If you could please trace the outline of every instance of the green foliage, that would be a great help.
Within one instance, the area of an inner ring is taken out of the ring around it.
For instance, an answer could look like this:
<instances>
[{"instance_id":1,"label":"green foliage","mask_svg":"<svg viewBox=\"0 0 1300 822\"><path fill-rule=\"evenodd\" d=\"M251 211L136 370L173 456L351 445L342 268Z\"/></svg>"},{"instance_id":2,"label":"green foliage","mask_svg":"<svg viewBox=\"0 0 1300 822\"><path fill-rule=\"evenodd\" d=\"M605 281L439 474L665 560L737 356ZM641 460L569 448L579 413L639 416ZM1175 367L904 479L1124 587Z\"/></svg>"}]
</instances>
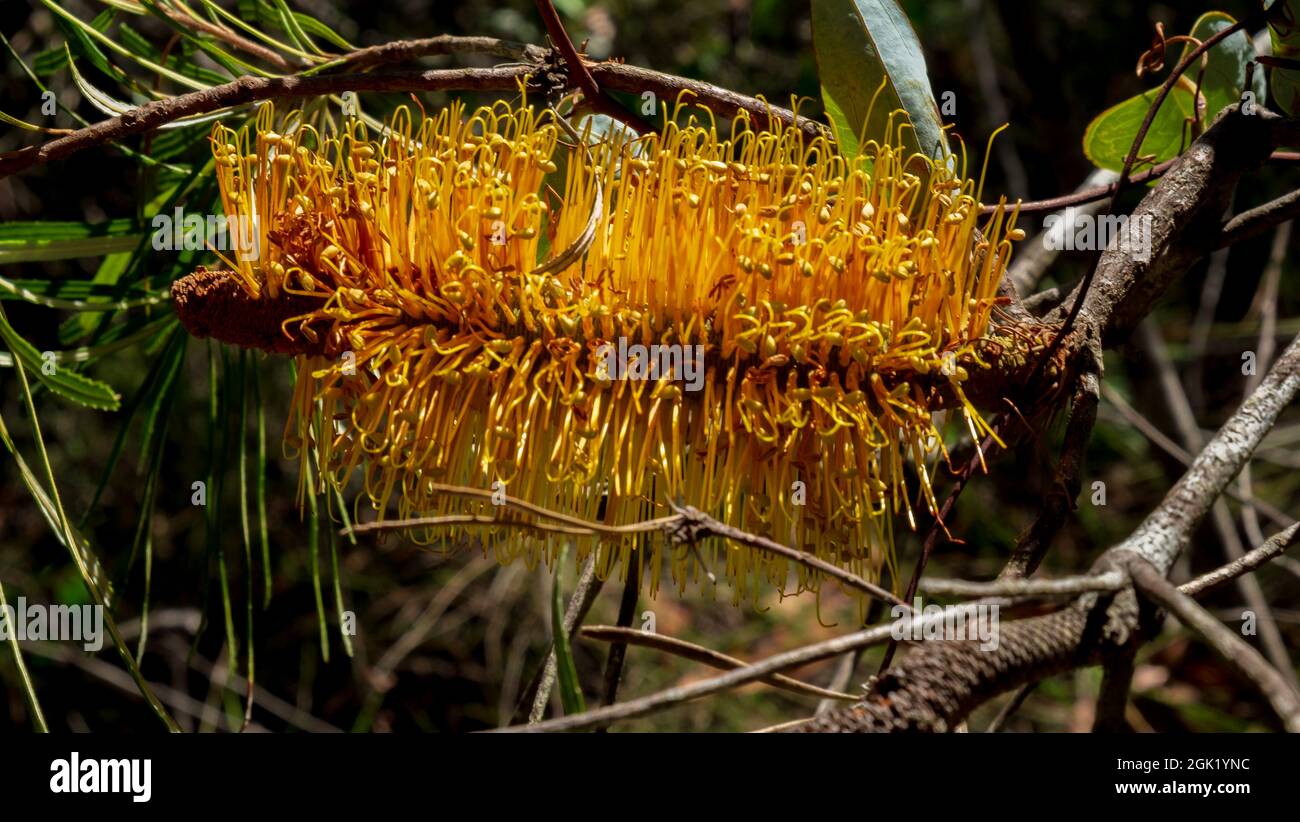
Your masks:
<instances>
[{"instance_id":1,"label":"green foliage","mask_svg":"<svg viewBox=\"0 0 1300 822\"><path fill-rule=\"evenodd\" d=\"M884 142L894 111L905 110L912 128L903 130L903 143L912 151L938 160L948 155L948 145L928 76L924 55L910 22L894 0L812 0L812 26L824 105L845 154L857 154L861 136Z\"/></svg>"},{"instance_id":2,"label":"green foliage","mask_svg":"<svg viewBox=\"0 0 1300 822\"><path fill-rule=\"evenodd\" d=\"M1273 98L1280 109L1291 116L1300 115L1300 61L1300 26L1300 4L1293 0L1271 0L1268 4L1268 22L1273 56L1291 64L1272 67L1270 77Z\"/></svg>"},{"instance_id":3,"label":"green foliage","mask_svg":"<svg viewBox=\"0 0 1300 822\"><path fill-rule=\"evenodd\" d=\"M1179 155L1213 120L1221 110L1240 101L1243 95L1247 65L1256 55L1246 32L1236 32L1206 51L1203 74L1196 65L1191 66L1171 91L1157 112L1137 154L1142 163L1158 164ZM1132 97L1102 112L1088 126L1083 141L1085 155L1099 168L1120 172L1140 127L1158 92L1153 89ZM1198 19L1191 32L1193 38L1202 42L1236 23L1233 18L1223 12L1209 12ZM1264 72L1254 73L1252 90L1257 104L1262 104L1266 94ZM1170 63L1170 68L1187 58L1194 46L1186 44L1177 62Z\"/></svg>"}]
</instances>

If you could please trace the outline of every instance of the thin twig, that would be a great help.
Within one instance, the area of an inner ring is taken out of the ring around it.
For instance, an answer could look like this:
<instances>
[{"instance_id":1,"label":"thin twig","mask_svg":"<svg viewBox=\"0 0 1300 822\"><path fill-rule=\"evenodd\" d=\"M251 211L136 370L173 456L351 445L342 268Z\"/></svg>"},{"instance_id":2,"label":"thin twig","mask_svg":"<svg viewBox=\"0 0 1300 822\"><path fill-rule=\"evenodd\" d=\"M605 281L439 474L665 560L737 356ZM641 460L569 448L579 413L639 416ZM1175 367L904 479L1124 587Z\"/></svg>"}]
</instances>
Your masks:
<instances>
[{"instance_id":1,"label":"thin twig","mask_svg":"<svg viewBox=\"0 0 1300 822\"><path fill-rule=\"evenodd\" d=\"M1283 553L1295 540L1300 528L1300 521L1268 539L1265 543L1236 559L1212 571L1179 586L1181 592L1194 597L1208 593L1261 566Z\"/></svg>"},{"instance_id":2,"label":"thin twig","mask_svg":"<svg viewBox=\"0 0 1300 822\"><path fill-rule=\"evenodd\" d=\"M1019 688L1011 699L1002 707L986 729L986 733L999 733L1010 718L1021 706L1030 694L1037 686L1038 682L1033 682Z\"/></svg>"},{"instance_id":3,"label":"thin twig","mask_svg":"<svg viewBox=\"0 0 1300 822\"><path fill-rule=\"evenodd\" d=\"M564 634L571 637L585 611L582 604L586 599L595 577L595 552L591 553L581 571L575 589L569 600L562 622ZM556 679L558 666L555 645L555 638L553 638L540 683L535 695L529 717L529 723L540 723Z\"/></svg>"},{"instance_id":4,"label":"thin twig","mask_svg":"<svg viewBox=\"0 0 1300 822\"><path fill-rule=\"evenodd\" d=\"M839 655L852 650L877 645L888 639L895 630L894 625L881 625L771 656L740 669L686 685L673 687L647 696L578 714L549 720L534 725L505 727L496 732L543 732L575 730L643 716L692 700L760 680L769 675ZM916 623L922 631L930 622L948 619L953 608L969 609L971 604L967 603L928 615L917 615ZM976 606L990 606L1007 604L1002 600L977 601Z\"/></svg>"},{"instance_id":5,"label":"thin twig","mask_svg":"<svg viewBox=\"0 0 1300 822\"><path fill-rule=\"evenodd\" d=\"M675 542L684 543L693 542L704 536L716 536L784 557L821 573L851 588L891 604L907 607L905 602L890 592L846 570L806 552L783 545L765 537L749 533L724 523L692 507L671 504L680 519L678 523L669 524L664 529Z\"/></svg>"},{"instance_id":6,"label":"thin twig","mask_svg":"<svg viewBox=\"0 0 1300 822\"><path fill-rule=\"evenodd\" d=\"M1287 222L1300 216L1300 188L1266 203L1238 214L1225 223L1218 241L1219 248L1228 247L1260 235L1279 225Z\"/></svg>"},{"instance_id":7,"label":"thin twig","mask_svg":"<svg viewBox=\"0 0 1300 822\"><path fill-rule=\"evenodd\" d=\"M985 582L931 578L921 580L920 589L925 593L936 596L977 597L1001 596L1011 598L1024 598L1075 595L1091 592L1103 592L1119 590L1125 583L1123 575L1116 571L1101 574L1076 576L1053 580L1040 580L1011 578Z\"/></svg>"},{"instance_id":8,"label":"thin twig","mask_svg":"<svg viewBox=\"0 0 1300 822\"><path fill-rule=\"evenodd\" d=\"M585 626L578 633L584 637L613 644L640 646L662 651L723 670L744 668L749 663L688 641L652 632L617 626ZM781 689L807 696L852 701L858 699L855 695L812 685L782 674L774 674L760 681Z\"/></svg>"},{"instance_id":9,"label":"thin twig","mask_svg":"<svg viewBox=\"0 0 1300 822\"><path fill-rule=\"evenodd\" d=\"M1149 318L1138 328L1142 341L1155 363L1159 383L1184 443L1190 450L1201 448L1203 437L1164 341L1154 323ZM1237 584L1249 607L1258 614L1261 641L1271 661L1294 683L1295 676L1286 645L1267 598L1254 575L1245 575L1237 579ZM1238 559L1247 552L1227 504L1222 498L1216 498L1211 507L1212 522L1228 560ZM1241 471L1248 464L1248 460L1242 460ZM1233 486L1226 484L1224 490Z\"/></svg>"}]
</instances>

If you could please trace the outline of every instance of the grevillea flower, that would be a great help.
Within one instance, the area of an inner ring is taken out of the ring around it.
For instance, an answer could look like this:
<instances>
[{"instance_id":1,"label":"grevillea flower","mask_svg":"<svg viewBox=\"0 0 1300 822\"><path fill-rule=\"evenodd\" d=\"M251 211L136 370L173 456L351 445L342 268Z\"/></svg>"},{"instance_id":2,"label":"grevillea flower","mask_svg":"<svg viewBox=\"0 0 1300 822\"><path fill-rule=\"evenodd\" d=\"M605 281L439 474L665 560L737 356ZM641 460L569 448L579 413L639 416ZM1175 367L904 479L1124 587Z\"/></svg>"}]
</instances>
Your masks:
<instances>
[{"instance_id":1,"label":"grevillea flower","mask_svg":"<svg viewBox=\"0 0 1300 822\"><path fill-rule=\"evenodd\" d=\"M305 126L277 135L266 109L252 131L214 130L213 146L226 216L254 225L261 254L224 272L198 271L175 288L179 313L193 332L298 357L295 400L286 441L338 488L360 472L364 496L382 516L498 515L488 500L447 492L449 484L496 491L554 510L616 526L662 516L679 499L745 530L769 536L874 580L891 561L894 516L912 523L915 504L937 511L929 477L946 454L936 418L941 390L977 440L989 429L961 390L985 338L1012 240L1023 237L1002 207L981 223L977 190L962 172L903 153L896 130L847 158L827 139L799 131L762 132L738 118L725 140L710 119L667 123L661 134L579 148L555 114L501 104L465 115L456 105L417 124L403 109L380 140L353 121L342 136L326 137ZM701 575L700 560L733 582L737 600L763 579L781 589L817 587L817 578L787 560L727 544L702 544L700 553L642 537L577 539L580 556L595 549L601 575L625 568L632 550L649 551L652 590L668 562L679 586ZM474 527L502 561L539 559L555 541L508 527ZM447 533L414 529L421 542Z\"/></svg>"}]
</instances>

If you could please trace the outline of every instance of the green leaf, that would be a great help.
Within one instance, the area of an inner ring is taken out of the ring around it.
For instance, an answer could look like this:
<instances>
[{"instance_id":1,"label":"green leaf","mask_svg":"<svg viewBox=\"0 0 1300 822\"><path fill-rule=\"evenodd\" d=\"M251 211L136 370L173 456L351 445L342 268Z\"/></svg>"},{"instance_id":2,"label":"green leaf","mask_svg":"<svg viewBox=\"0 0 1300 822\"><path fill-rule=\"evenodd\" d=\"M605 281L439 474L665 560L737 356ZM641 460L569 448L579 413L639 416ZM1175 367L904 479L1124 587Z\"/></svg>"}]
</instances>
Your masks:
<instances>
[{"instance_id":1,"label":"green leaf","mask_svg":"<svg viewBox=\"0 0 1300 822\"><path fill-rule=\"evenodd\" d=\"M1201 81L1201 92L1206 103L1201 122L1207 127L1224 108L1240 102L1244 88L1246 66L1256 58L1253 43L1245 31L1238 31L1214 46L1208 53L1206 69ZM1213 11L1202 15L1193 26L1192 36L1203 41L1236 24L1236 20L1226 13ZM1253 79L1252 89L1259 104L1266 99L1266 81L1264 71L1255 71ZM1184 75L1195 82L1199 72L1199 66L1193 64ZM1179 58L1179 63L1191 53L1194 46L1188 42Z\"/></svg>"},{"instance_id":2,"label":"green leaf","mask_svg":"<svg viewBox=\"0 0 1300 822\"><path fill-rule=\"evenodd\" d=\"M1294 0L1275 0L1268 8L1268 22L1273 56L1286 60L1300 60L1300 8ZM1279 108L1288 115L1300 115L1300 68L1274 67L1270 71L1270 82L1273 98Z\"/></svg>"},{"instance_id":3,"label":"green leaf","mask_svg":"<svg viewBox=\"0 0 1300 822\"><path fill-rule=\"evenodd\" d=\"M1242 98L1246 66L1255 56L1253 46L1245 32L1235 32L1205 53L1206 66L1203 75L1198 64L1191 65L1171 91L1154 118L1138 154L1139 158L1158 164L1178 156L1223 108L1238 103ZM1152 89L1113 106L1094 118L1085 131L1083 143L1085 155L1099 168L1120 171L1144 118L1159 91ZM1210 12L1201 16L1193 27L1191 35L1202 42L1236 23L1232 17L1222 12ZM1265 100L1266 88L1262 71L1256 71L1252 86L1257 102ZM1198 108L1193 92L1199 76L1203 106ZM1177 62L1181 63L1195 46L1186 44Z\"/></svg>"},{"instance_id":4,"label":"green leaf","mask_svg":"<svg viewBox=\"0 0 1300 822\"><path fill-rule=\"evenodd\" d=\"M841 152L847 156L856 156L860 150L858 130L853 127L844 113L827 89L823 85L821 92L826 114L836 136L836 140Z\"/></svg>"},{"instance_id":5,"label":"green leaf","mask_svg":"<svg viewBox=\"0 0 1300 822\"><path fill-rule=\"evenodd\" d=\"M69 57L69 65L74 81L82 95L96 108L111 117L120 116L137 108L135 103L119 100L92 85L77 68L75 60ZM229 108L213 110L213 112L178 118L158 126L158 130L171 130L210 122L220 118L229 112ZM218 77L217 82L222 82L222 78Z\"/></svg>"},{"instance_id":6,"label":"green leaf","mask_svg":"<svg viewBox=\"0 0 1300 822\"><path fill-rule=\"evenodd\" d=\"M37 75L46 76L52 74L64 67L68 61L67 52L64 47L55 47L40 53L32 60L32 69Z\"/></svg>"},{"instance_id":7,"label":"green leaf","mask_svg":"<svg viewBox=\"0 0 1300 822\"><path fill-rule=\"evenodd\" d=\"M48 368L50 360L17 333L4 318L0 315L0 338L23 366L55 393L75 403L102 410L118 410L121 398L105 383L88 378L68 368L60 367Z\"/></svg>"},{"instance_id":8,"label":"green leaf","mask_svg":"<svg viewBox=\"0 0 1300 822\"><path fill-rule=\"evenodd\" d=\"M307 34L314 35L346 51L353 51L357 48L322 22L308 15L300 13L294 13L294 18L297 23Z\"/></svg>"},{"instance_id":9,"label":"green leaf","mask_svg":"<svg viewBox=\"0 0 1300 822\"><path fill-rule=\"evenodd\" d=\"M812 0L812 28L823 98L832 117L840 120L837 130L847 146L848 136L865 135L867 140L885 141L891 114L900 109L907 113L913 128L903 130L903 144L911 151L939 160L948 156L949 151L937 104L933 95L921 46L905 14L894 0Z\"/></svg>"},{"instance_id":10,"label":"green leaf","mask_svg":"<svg viewBox=\"0 0 1300 822\"><path fill-rule=\"evenodd\" d=\"M567 563L569 548L567 542L556 564L552 593L552 630L557 676L563 708L567 716L585 712L585 703L578 679L569 637L564 628L564 607L562 601L560 579L562 571Z\"/></svg>"},{"instance_id":11,"label":"green leaf","mask_svg":"<svg viewBox=\"0 0 1300 822\"><path fill-rule=\"evenodd\" d=\"M141 237L141 228L134 221L127 219L115 219L104 223L92 224L69 222L13 222L0 225L0 264L6 265L23 262L34 262L99 256L130 250L137 245Z\"/></svg>"},{"instance_id":12,"label":"green leaf","mask_svg":"<svg viewBox=\"0 0 1300 822\"><path fill-rule=\"evenodd\" d=\"M1098 115L1087 127L1083 140L1084 153L1097 167L1118 172L1122 169L1138 130L1158 92L1153 89L1110 108ZM1159 163L1178 155L1191 141L1190 125L1186 119L1193 116L1195 109L1192 93L1181 86L1176 86L1162 105L1151 125L1138 153L1139 157L1154 156L1153 163Z\"/></svg>"}]
</instances>

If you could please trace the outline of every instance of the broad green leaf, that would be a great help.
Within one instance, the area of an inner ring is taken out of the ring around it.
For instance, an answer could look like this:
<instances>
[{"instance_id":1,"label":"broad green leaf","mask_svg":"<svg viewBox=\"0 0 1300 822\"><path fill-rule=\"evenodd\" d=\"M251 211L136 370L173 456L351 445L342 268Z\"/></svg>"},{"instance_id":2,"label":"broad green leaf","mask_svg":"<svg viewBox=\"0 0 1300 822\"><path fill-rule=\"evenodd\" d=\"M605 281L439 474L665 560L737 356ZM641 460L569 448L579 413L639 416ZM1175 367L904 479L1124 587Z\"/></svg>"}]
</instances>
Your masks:
<instances>
[{"instance_id":1,"label":"broad green leaf","mask_svg":"<svg viewBox=\"0 0 1300 822\"><path fill-rule=\"evenodd\" d=\"M1253 45L1245 32L1236 32L1206 52L1206 66L1202 76L1199 64L1191 65L1171 91L1154 118L1137 156L1150 164L1162 163L1180 154L1223 108L1238 103L1242 97L1247 63L1254 59ZM1139 129L1159 90L1151 89L1111 107L1094 118L1085 131L1083 142L1084 154L1099 168L1120 172ZM1211 12L1201 16L1193 27L1192 36L1202 41L1235 24L1235 19L1221 12ZM1266 93L1263 72L1256 72L1252 86L1257 102L1262 102ZM1176 62L1169 61L1169 71L1190 53L1194 46L1187 44ZM1203 108L1196 105L1194 93L1199 76Z\"/></svg>"},{"instance_id":2,"label":"broad green leaf","mask_svg":"<svg viewBox=\"0 0 1300 822\"><path fill-rule=\"evenodd\" d=\"M26 370L33 375L56 394L76 403L101 410L118 410L120 398L110 386L102 382L88 378L68 368L55 366L50 368L53 358L45 356L16 332L4 318L0 316L0 336L11 353L20 360Z\"/></svg>"},{"instance_id":3,"label":"broad green leaf","mask_svg":"<svg viewBox=\"0 0 1300 822\"><path fill-rule=\"evenodd\" d=\"M1202 124L1207 127L1222 109L1240 102L1244 88L1246 66L1257 57L1250 38L1245 31L1238 31L1214 46L1208 53L1207 63L1200 89L1205 101L1205 108L1202 114ZM1192 36L1203 41L1236 24L1231 16L1223 12L1213 11L1201 16L1193 26ZM1254 73L1252 86L1257 104L1266 100L1266 84L1265 73L1258 70ZM1192 65L1184 75L1194 83L1199 74L1199 65ZM1193 49L1193 45L1188 42L1179 58L1180 63Z\"/></svg>"},{"instance_id":4,"label":"broad green leaf","mask_svg":"<svg viewBox=\"0 0 1300 822\"><path fill-rule=\"evenodd\" d=\"M894 0L812 0L812 27L821 87L828 111L834 110L842 120L841 137L864 134L868 140L885 141L890 116L901 108L911 120L912 129L902 129L904 145L910 150L937 160L948 156L948 147L920 44L905 14Z\"/></svg>"},{"instance_id":5,"label":"broad green leaf","mask_svg":"<svg viewBox=\"0 0 1300 822\"><path fill-rule=\"evenodd\" d=\"M1268 7L1268 23L1273 57L1293 61L1300 60L1300 4L1293 0L1274 0ZM1300 67L1273 67L1270 71L1270 82L1273 98L1279 108L1288 115L1300 115Z\"/></svg>"},{"instance_id":6,"label":"broad green leaf","mask_svg":"<svg viewBox=\"0 0 1300 822\"><path fill-rule=\"evenodd\" d=\"M1120 172L1141 124L1158 92L1153 89L1114 106L1098 115L1087 127L1083 140L1084 154L1099 168ZM1152 157L1151 162L1157 164L1178 155L1191 142L1191 130L1187 119L1193 116L1195 109L1192 93L1184 87L1176 86L1159 110L1150 127L1138 153L1139 158Z\"/></svg>"}]
</instances>

